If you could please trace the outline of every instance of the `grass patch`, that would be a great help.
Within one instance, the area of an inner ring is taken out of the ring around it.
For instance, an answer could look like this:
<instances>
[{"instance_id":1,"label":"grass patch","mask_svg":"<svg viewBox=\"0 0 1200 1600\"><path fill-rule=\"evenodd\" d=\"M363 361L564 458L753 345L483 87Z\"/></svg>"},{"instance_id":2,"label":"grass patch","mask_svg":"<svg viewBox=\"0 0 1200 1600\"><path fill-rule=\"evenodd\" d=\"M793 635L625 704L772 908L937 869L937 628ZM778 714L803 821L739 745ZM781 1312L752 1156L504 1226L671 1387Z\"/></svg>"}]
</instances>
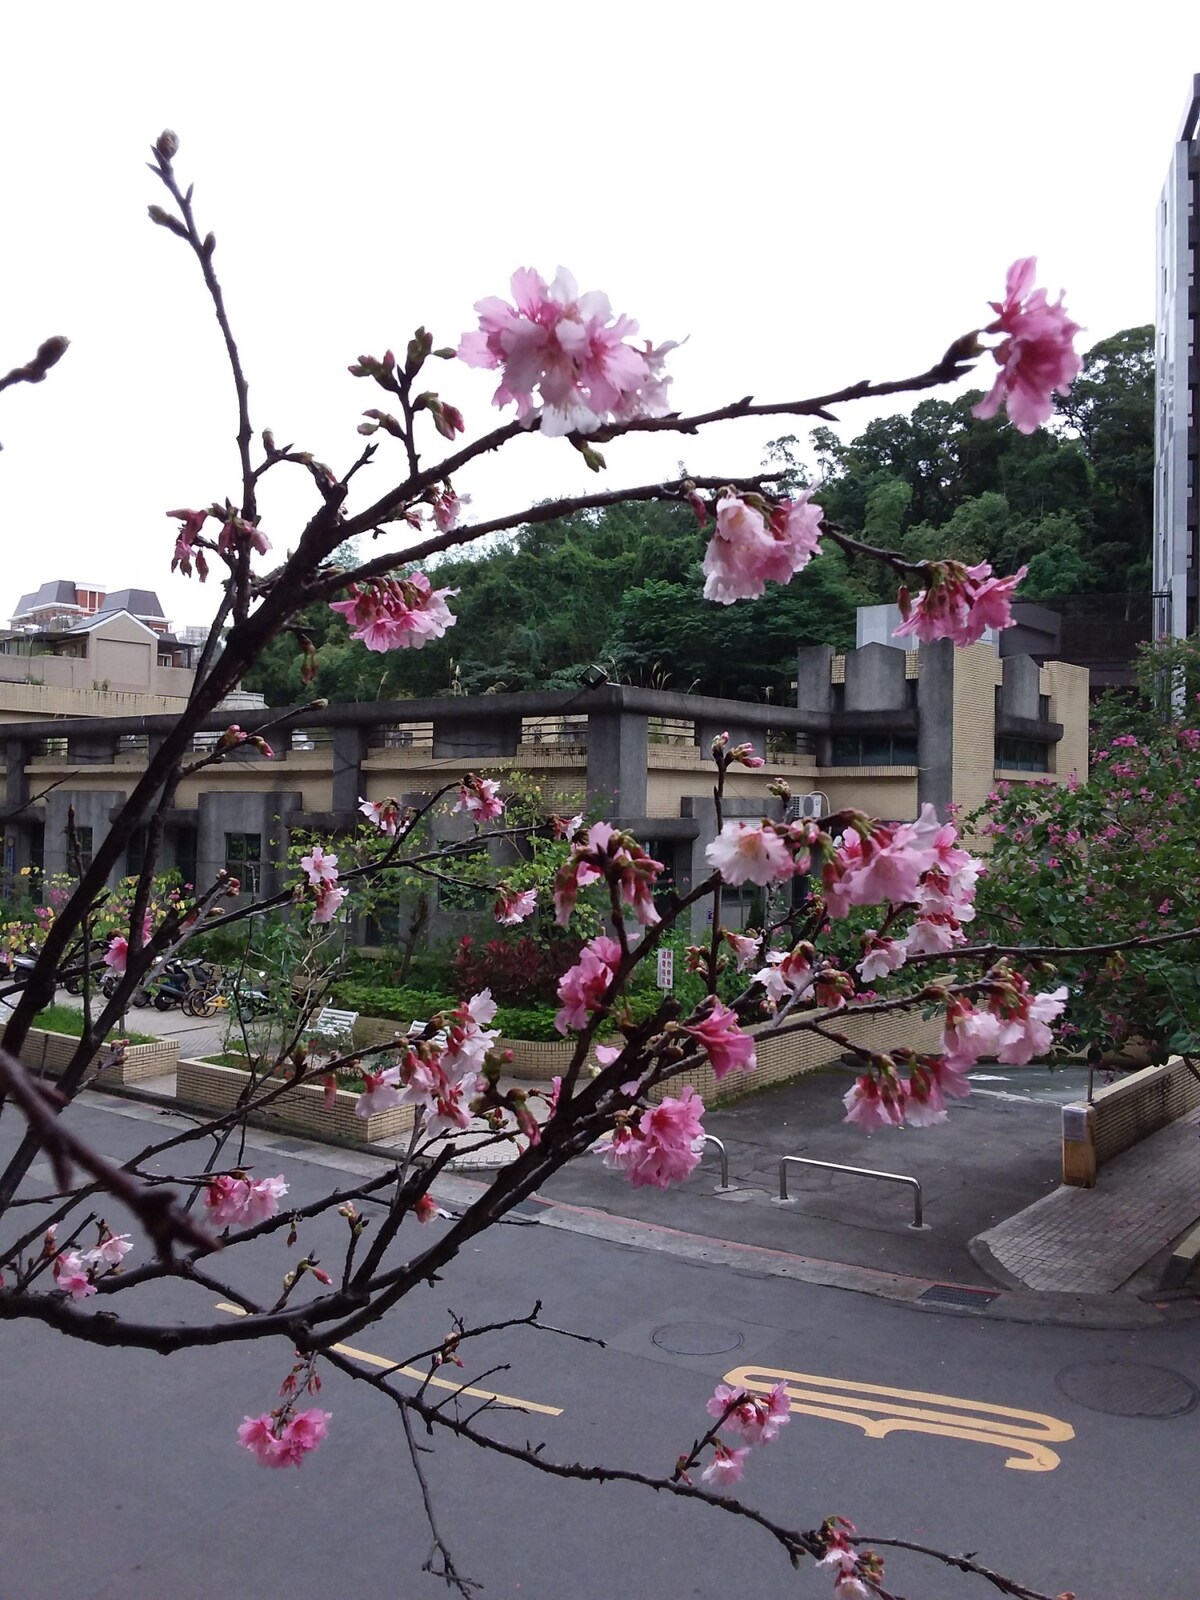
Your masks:
<instances>
[{"instance_id":1,"label":"grass patch","mask_svg":"<svg viewBox=\"0 0 1200 1600\"><path fill-rule=\"evenodd\" d=\"M247 1071L252 1069L245 1053L230 1051L200 1058L205 1063ZM360 1093L365 1087L364 1081L358 1073L338 1071L338 1088ZM261 1081L275 1083L286 1080L291 1074L287 1071L272 1073L255 1064L254 1070L259 1073ZM306 1080L307 1086L321 1088L323 1075L319 1074Z\"/></svg>"},{"instance_id":2,"label":"grass patch","mask_svg":"<svg viewBox=\"0 0 1200 1600\"><path fill-rule=\"evenodd\" d=\"M36 1016L32 1026L47 1031L54 1032L78 1038L82 1036L83 1026L83 1009L63 1004L55 1004L46 1008ZM113 1029L109 1036L110 1040L114 1036L126 1039L132 1044L150 1044L160 1042L155 1036L134 1032L120 1033Z\"/></svg>"}]
</instances>

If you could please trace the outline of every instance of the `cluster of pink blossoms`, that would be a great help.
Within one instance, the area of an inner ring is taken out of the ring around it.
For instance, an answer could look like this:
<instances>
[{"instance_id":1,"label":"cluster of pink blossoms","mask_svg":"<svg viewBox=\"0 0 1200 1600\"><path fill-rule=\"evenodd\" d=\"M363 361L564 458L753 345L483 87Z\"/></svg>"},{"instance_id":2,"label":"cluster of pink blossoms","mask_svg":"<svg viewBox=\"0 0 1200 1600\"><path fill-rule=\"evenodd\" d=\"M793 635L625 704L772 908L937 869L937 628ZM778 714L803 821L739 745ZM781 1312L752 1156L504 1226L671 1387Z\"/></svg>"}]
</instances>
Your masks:
<instances>
[{"instance_id":1,"label":"cluster of pink blossoms","mask_svg":"<svg viewBox=\"0 0 1200 1600\"><path fill-rule=\"evenodd\" d=\"M503 816L504 804L499 797L499 783L494 780L483 779L468 773L460 786L458 799L451 809L452 813L464 813L477 823L484 823Z\"/></svg>"},{"instance_id":2,"label":"cluster of pink blossoms","mask_svg":"<svg viewBox=\"0 0 1200 1600\"><path fill-rule=\"evenodd\" d=\"M565 926L569 920L580 889L604 879L617 887L619 898L632 907L638 922L644 926L656 924L660 919L652 901L652 888L664 864L649 856L630 835L614 829L605 821L592 825L584 839L575 838L573 857L557 872L553 894L558 925Z\"/></svg>"},{"instance_id":3,"label":"cluster of pink blossoms","mask_svg":"<svg viewBox=\"0 0 1200 1600\"><path fill-rule=\"evenodd\" d=\"M704 1048L710 1059L715 1077L719 1080L733 1069L752 1070L756 1063L754 1038L742 1031L735 1012L714 997L707 1013L698 1024L684 1025L683 1030L697 1040Z\"/></svg>"},{"instance_id":4,"label":"cluster of pink blossoms","mask_svg":"<svg viewBox=\"0 0 1200 1600\"><path fill-rule=\"evenodd\" d=\"M766 954L764 967L753 975L753 980L763 987L767 999L773 1007L809 999L816 1006L832 1010L841 1009L853 993L854 985L848 974L833 965L818 963L812 944L802 941L789 951L773 950Z\"/></svg>"},{"instance_id":5,"label":"cluster of pink blossoms","mask_svg":"<svg viewBox=\"0 0 1200 1600\"><path fill-rule=\"evenodd\" d=\"M288 1192L289 1187L282 1175L254 1181L244 1175L224 1174L210 1180L205 1189L205 1205L210 1219L215 1227L237 1226L250 1227L278 1214L280 1201Z\"/></svg>"},{"instance_id":6,"label":"cluster of pink blossoms","mask_svg":"<svg viewBox=\"0 0 1200 1600\"><path fill-rule=\"evenodd\" d=\"M515 926L526 920L536 910L537 890L532 888L524 891L517 890L507 885L500 885L494 907L494 916L497 923L502 926Z\"/></svg>"},{"instance_id":7,"label":"cluster of pink blossoms","mask_svg":"<svg viewBox=\"0 0 1200 1600\"><path fill-rule=\"evenodd\" d=\"M104 1268L117 1269L125 1256L134 1248L129 1234L113 1234L105 1229L104 1235L96 1246L84 1252L73 1249L65 1250L55 1259L53 1269L56 1288L65 1293L73 1300L84 1299L96 1293L94 1278L97 1271Z\"/></svg>"},{"instance_id":8,"label":"cluster of pink blossoms","mask_svg":"<svg viewBox=\"0 0 1200 1600\"><path fill-rule=\"evenodd\" d=\"M621 1119L607 1144L601 1147L605 1165L626 1172L633 1187L651 1186L661 1188L685 1179L699 1163L704 1145L704 1131L700 1120L704 1110L703 1101L690 1086L685 1086L679 1098L665 1097L661 1102L644 1110L637 1120Z\"/></svg>"},{"instance_id":9,"label":"cluster of pink blossoms","mask_svg":"<svg viewBox=\"0 0 1200 1600\"><path fill-rule=\"evenodd\" d=\"M825 1552L817 1564L832 1568L835 1600L871 1600L880 1593L884 1572L884 1562L876 1553L869 1551L857 1552L851 1544L848 1536L856 1532L854 1525L843 1518L835 1517L826 1520L822 1527L826 1542Z\"/></svg>"},{"instance_id":10,"label":"cluster of pink blossoms","mask_svg":"<svg viewBox=\"0 0 1200 1600\"><path fill-rule=\"evenodd\" d=\"M349 585L349 599L329 603L331 609L344 615L351 630L351 638L363 642L370 651L381 652L404 648L420 649L432 640L440 638L457 620L446 604L447 597L458 594L458 589L434 589L424 573L416 571L403 578L376 578Z\"/></svg>"},{"instance_id":11,"label":"cluster of pink blossoms","mask_svg":"<svg viewBox=\"0 0 1200 1600\"><path fill-rule=\"evenodd\" d=\"M581 953L579 962L564 974L558 984L558 995L563 1004L555 1019L556 1030L565 1035L570 1029L582 1029L586 1027L591 1013L599 1009L621 958L621 946L611 938L601 936L591 940Z\"/></svg>"},{"instance_id":12,"label":"cluster of pink blossoms","mask_svg":"<svg viewBox=\"0 0 1200 1600\"><path fill-rule=\"evenodd\" d=\"M488 1028L498 1009L487 988L450 1013L444 1041L421 1040L405 1049L399 1062L376 1072L363 1071L364 1089L356 1101L355 1113L364 1119L373 1113L404 1104L418 1106L424 1111L423 1132L429 1139L456 1129L464 1129L470 1125L469 1100L484 1087L480 1075L486 1056L498 1037L498 1030Z\"/></svg>"},{"instance_id":13,"label":"cluster of pink blossoms","mask_svg":"<svg viewBox=\"0 0 1200 1600\"><path fill-rule=\"evenodd\" d=\"M260 1466L274 1468L302 1465L304 1456L317 1447L326 1434L331 1413L315 1408L300 1412L291 1412L284 1407L280 1412L263 1414L255 1418L246 1417L237 1432L238 1442L254 1455Z\"/></svg>"},{"instance_id":14,"label":"cluster of pink blossoms","mask_svg":"<svg viewBox=\"0 0 1200 1600\"><path fill-rule=\"evenodd\" d=\"M1023 433L1030 434L1053 416L1053 393L1066 394L1082 366L1072 344L1080 328L1066 315L1061 292L1057 303L1049 303L1046 290L1034 287L1036 257L1019 259L1008 269L1005 300L991 303L998 317L983 330L988 333L1003 333L1006 337L991 353L1001 369L989 394L974 409L973 415L982 419L993 417L1004 403L1011 422Z\"/></svg>"},{"instance_id":15,"label":"cluster of pink blossoms","mask_svg":"<svg viewBox=\"0 0 1200 1600\"><path fill-rule=\"evenodd\" d=\"M463 335L457 353L467 365L501 371L501 382L492 399L499 408L514 402L523 421L540 417L541 432L549 436L594 432L606 422L668 413L663 363L667 354L676 347L672 341L656 347L627 342L638 323L623 315L614 318L608 297L600 291L580 294L573 276L561 267L550 285L533 269L519 269L510 279L514 304L492 296L475 303L481 326Z\"/></svg>"},{"instance_id":16,"label":"cluster of pink blossoms","mask_svg":"<svg viewBox=\"0 0 1200 1600\"><path fill-rule=\"evenodd\" d=\"M1010 608L1014 591L1028 571L1023 565L1012 577L996 578L986 561L970 567L954 561L937 561L926 564L928 586L913 599L905 587L899 591L898 599L903 619L892 635L897 638L911 636L928 643L947 638L959 647L977 643L987 630L1001 631L1015 624Z\"/></svg>"},{"instance_id":17,"label":"cluster of pink blossoms","mask_svg":"<svg viewBox=\"0 0 1200 1600\"><path fill-rule=\"evenodd\" d=\"M227 504L224 508L217 506L204 510L183 509L167 512L169 517L180 521L171 567L172 572L178 568L183 576L190 576L194 566L201 583L205 580L209 571L204 549L215 549L229 565L233 566L241 553L253 550L265 555L270 549L270 542L257 526L237 514ZM221 531L215 544L202 536L202 531L209 517L221 523Z\"/></svg>"},{"instance_id":18,"label":"cluster of pink blossoms","mask_svg":"<svg viewBox=\"0 0 1200 1600\"><path fill-rule=\"evenodd\" d=\"M733 1446L717 1440L714 1445L714 1457L701 1474L704 1481L717 1488L724 1488L740 1480L743 1474L745 1461L751 1449L771 1443L790 1419L790 1402L785 1382L779 1382L763 1397L721 1383L717 1386L706 1407L708 1414L720 1421L720 1427L742 1439L741 1445Z\"/></svg>"},{"instance_id":19,"label":"cluster of pink blossoms","mask_svg":"<svg viewBox=\"0 0 1200 1600\"><path fill-rule=\"evenodd\" d=\"M313 924L331 923L350 891L338 883L338 857L326 853L320 845L314 845L310 853L300 859L300 866L307 876L308 884L315 892L315 905L311 920Z\"/></svg>"},{"instance_id":20,"label":"cluster of pink blossoms","mask_svg":"<svg viewBox=\"0 0 1200 1600\"><path fill-rule=\"evenodd\" d=\"M820 551L821 508L810 503L807 489L797 499L772 505L755 497L757 504L729 492L718 501L715 528L702 565L706 576L704 598L728 605L740 600L762 597L767 581L785 585Z\"/></svg>"},{"instance_id":21,"label":"cluster of pink blossoms","mask_svg":"<svg viewBox=\"0 0 1200 1600\"><path fill-rule=\"evenodd\" d=\"M396 837L402 814L399 802L393 796L377 803L361 797L358 808L364 817L388 837Z\"/></svg>"}]
</instances>

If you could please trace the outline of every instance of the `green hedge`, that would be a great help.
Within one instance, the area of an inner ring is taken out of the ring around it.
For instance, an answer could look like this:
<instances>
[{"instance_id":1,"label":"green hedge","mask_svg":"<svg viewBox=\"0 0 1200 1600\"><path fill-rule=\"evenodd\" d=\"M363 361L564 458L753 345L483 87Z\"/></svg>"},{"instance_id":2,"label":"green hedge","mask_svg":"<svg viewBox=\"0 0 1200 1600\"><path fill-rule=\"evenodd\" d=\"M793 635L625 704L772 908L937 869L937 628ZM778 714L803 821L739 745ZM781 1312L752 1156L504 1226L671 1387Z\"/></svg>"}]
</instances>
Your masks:
<instances>
[{"instance_id":1,"label":"green hedge","mask_svg":"<svg viewBox=\"0 0 1200 1600\"><path fill-rule=\"evenodd\" d=\"M448 1012L460 1003L458 998L442 992L412 988L394 988L354 983L340 983L333 991L333 1004L366 1015L408 1023L427 1020L437 1012ZM559 1006L549 1003L540 1007L498 1007L494 1024L506 1037L541 1041L561 1038L553 1023Z\"/></svg>"}]
</instances>

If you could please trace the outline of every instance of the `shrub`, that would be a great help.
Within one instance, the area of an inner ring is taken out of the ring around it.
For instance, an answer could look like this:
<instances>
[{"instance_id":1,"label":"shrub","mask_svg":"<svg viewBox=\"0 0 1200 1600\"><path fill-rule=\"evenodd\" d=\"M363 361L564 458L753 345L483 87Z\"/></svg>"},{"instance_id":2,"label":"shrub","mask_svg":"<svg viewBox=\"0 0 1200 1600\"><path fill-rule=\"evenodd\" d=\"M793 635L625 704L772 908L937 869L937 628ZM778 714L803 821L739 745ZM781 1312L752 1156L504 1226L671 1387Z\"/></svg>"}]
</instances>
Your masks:
<instances>
[{"instance_id":1,"label":"shrub","mask_svg":"<svg viewBox=\"0 0 1200 1600\"><path fill-rule=\"evenodd\" d=\"M562 974L578 960L581 944L578 939L555 937L545 940L523 935L511 938L494 938L481 943L467 935L461 940L453 962L455 988L465 996L489 987L498 1004L521 1007L542 1002L557 1001L557 986Z\"/></svg>"}]
</instances>

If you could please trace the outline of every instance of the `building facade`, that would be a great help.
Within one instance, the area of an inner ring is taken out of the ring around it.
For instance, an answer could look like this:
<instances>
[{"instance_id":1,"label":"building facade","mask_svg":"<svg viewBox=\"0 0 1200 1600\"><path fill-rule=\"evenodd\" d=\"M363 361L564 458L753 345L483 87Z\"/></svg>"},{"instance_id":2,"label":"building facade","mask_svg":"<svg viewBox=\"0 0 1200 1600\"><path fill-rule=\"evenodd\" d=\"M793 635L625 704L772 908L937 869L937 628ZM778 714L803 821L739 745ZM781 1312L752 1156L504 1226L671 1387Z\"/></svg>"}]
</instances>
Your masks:
<instances>
[{"instance_id":1,"label":"building facade","mask_svg":"<svg viewBox=\"0 0 1200 1600\"><path fill-rule=\"evenodd\" d=\"M703 852L716 831L711 741L720 732L751 743L765 765L730 770L725 816L779 815L783 804L769 793L769 784L783 779L803 814L824 815L848 805L894 821L914 818L921 805L975 807L998 780L1053 782L1087 774L1087 669L1020 656L1002 659L988 643L957 650L944 641L909 652L876 642L841 656L825 646L799 652L795 706L722 700L604 683L572 693L527 693L334 706L298 715L287 743L271 761L245 746L181 783L165 822L165 861L189 882L208 883L222 868L265 895L283 886L289 837L296 828L333 834L357 826L359 797L415 802L465 772L528 775L556 812L595 811L632 831L669 868L672 883L684 893L707 869ZM0 729L7 748L3 870L10 886L24 866L52 875L66 870L68 808L85 858L95 849L174 718L147 716L10 723ZM436 908L430 929L436 937L463 927L461 910L449 901ZM145 833L137 833L115 878L140 869ZM208 751L227 716L210 718L195 747ZM247 710L237 718L249 732L276 713Z\"/></svg>"},{"instance_id":2,"label":"building facade","mask_svg":"<svg viewBox=\"0 0 1200 1600\"><path fill-rule=\"evenodd\" d=\"M65 717L114 717L181 712L185 706L194 680L194 647L152 627L126 609L105 609L90 615L59 619L55 626L44 629L25 627L0 633L0 722Z\"/></svg>"},{"instance_id":3,"label":"building facade","mask_svg":"<svg viewBox=\"0 0 1200 1600\"><path fill-rule=\"evenodd\" d=\"M1200 575L1200 346L1196 343L1200 317L1200 275L1196 272L1200 250L1200 76L1194 77L1157 212L1155 487L1153 563L1155 602L1155 635L1188 636L1199 627L1198 582Z\"/></svg>"}]
</instances>

